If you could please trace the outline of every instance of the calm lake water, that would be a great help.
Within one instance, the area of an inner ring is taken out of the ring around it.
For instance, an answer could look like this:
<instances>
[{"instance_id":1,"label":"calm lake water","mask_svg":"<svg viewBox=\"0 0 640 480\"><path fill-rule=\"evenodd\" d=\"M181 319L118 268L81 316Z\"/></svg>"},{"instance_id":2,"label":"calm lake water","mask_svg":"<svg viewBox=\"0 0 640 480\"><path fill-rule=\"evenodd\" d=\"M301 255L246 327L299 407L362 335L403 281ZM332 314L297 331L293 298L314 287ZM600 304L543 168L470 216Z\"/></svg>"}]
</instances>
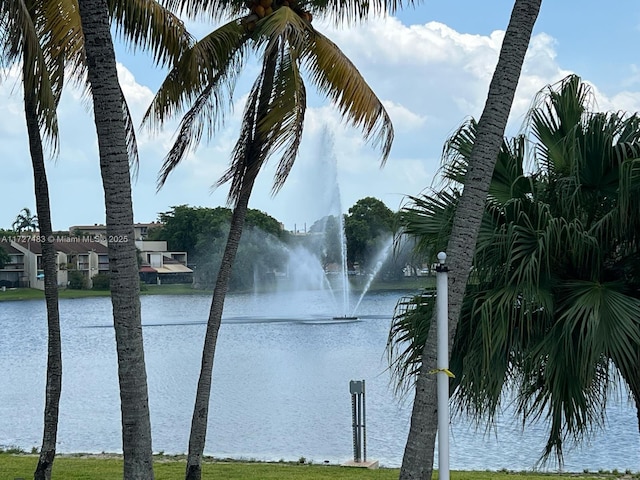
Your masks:
<instances>
[{"instance_id":1,"label":"calm lake water","mask_svg":"<svg viewBox=\"0 0 640 480\"><path fill-rule=\"evenodd\" d=\"M332 321L341 312L326 293L317 291L279 294L229 295L218 342L206 453L219 457L297 460L301 455L312 461L338 463L352 456L350 379L366 379L368 456L386 466L400 465L409 423L411 398L396 398L386 369L385 342L398 293L369 293L357 309L358 321ZM64 375L59 428L59 452L121 452L119 403L114 335L111 323L111 306L109 298L61 300ZM187 450L189 428L200 362L203 335L210 302L209 296L142 296L142 306L154 450L180 454ZM40 445L46 359L46 332L44 304L38 301L0 302L0 446L17 446L28 450ZM500 418L496 431L486 433L465 419L454 418L451 429L451 469L533 469L544 444L544 425L528 425L523 434L519 423L506 413ZM597 432L588 444L567 450L565 471L609 469L640 471L640 439L633 407L623 389L609 404L606 430Z\"/></svg>"}]
</instances>

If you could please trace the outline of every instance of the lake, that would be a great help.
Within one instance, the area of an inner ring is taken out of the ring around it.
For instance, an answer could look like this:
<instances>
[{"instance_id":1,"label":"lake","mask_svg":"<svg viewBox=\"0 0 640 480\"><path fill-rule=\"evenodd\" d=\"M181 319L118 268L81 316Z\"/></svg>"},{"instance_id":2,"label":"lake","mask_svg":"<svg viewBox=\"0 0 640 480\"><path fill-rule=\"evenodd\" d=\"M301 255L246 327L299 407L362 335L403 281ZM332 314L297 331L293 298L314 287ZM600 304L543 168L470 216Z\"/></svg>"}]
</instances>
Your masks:
<instances>
[{"instance_id":1,"label":"lake","mask_svg":"<svg viewBox=\"0 0 640 480\"><path fill-rule=\"evenodd\" d=\"M367 455L387 467L400 465L408 429L412 397L395 397L386 362L385 343L398 292L371 292L364 297L357 311L358 321L332 320L339 311L330 295L320 291L228 295L216 355L206 453L218 457L270 460L298 460L301 456L316 463L339 463L352 457L350 380L366 379ZM108 297L60 300L64 371L59 427L59 452L121 452L120 419L114 333L111 324L111 303ZM187 444L210 296L142 296L141 297L154 450L169 453L185 453ZM15 446L28 450L41 444L46 358L46 315L42 301L0 302L0 447ZM496 430L485 434L484 426L477 429L465 418L453 418L451 429L451 469L529 470L535 467L545 439L543 424L528 425L524 431L507 410L499 419ZM565 471L609 469L640 471L640 440L634 408L623 388L609 403L606 428L581 447L566 448Z\"/></svg>"}]
</instances>

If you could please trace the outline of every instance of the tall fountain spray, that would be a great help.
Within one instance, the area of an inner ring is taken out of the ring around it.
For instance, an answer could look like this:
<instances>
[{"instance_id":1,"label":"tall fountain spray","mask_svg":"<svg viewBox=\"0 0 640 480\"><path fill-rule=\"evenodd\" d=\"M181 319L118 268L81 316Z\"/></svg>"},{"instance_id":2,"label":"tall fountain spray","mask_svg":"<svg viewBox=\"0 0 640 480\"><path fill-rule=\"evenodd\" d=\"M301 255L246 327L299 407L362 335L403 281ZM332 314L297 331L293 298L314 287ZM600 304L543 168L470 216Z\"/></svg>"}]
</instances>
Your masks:
<instances>
[{"instance_id":1,"label":"tall fountain spray","mask_svg":"<svg viewBox=\"0 0 640 480\"><path fill-rule=\"evenodd\" d=\"M338 180L337 157L335 151L333 133L325 126L321 133L315 159L318 171L314 179L314 187L318 192L313 197L314 209L320 211L325 216L313 224L309 232L309 249L299 246L289 250L289 268L287 273L288 283L298 289L323 289L329 292L334 304L334 320L356 320L356 312L365 295L391 249L391 240L381 246L381 251L375 261L374 268L369 270L369 276L354 308L352 303L347 256L347 241L345 231L345 217L343 212L340 185Z\"/></svg>"},{"instance_id":2,"label":"tall fountain spray","mask_svg":"<svg viewBox=\"0 0 640 480\"><path fill-rule=\"evenodd\" d=\"M327 190L327 210L328 214L334 216L338 222L338 228L336 233L339 237L338 240L340 247L340 288L342 292L342 309L341 316L334 318L355 318L351 309L351 294L349 282L349 268L347 262L347 239L344 229L344 214L342 211L342 199L340 193L340 184L338 181L338 161L335 152L333 135L325 125L320 136L320 148L318 149L319 159L323 166L323 170L328 172L329 184Z\"/></svg>"}]
</instances>

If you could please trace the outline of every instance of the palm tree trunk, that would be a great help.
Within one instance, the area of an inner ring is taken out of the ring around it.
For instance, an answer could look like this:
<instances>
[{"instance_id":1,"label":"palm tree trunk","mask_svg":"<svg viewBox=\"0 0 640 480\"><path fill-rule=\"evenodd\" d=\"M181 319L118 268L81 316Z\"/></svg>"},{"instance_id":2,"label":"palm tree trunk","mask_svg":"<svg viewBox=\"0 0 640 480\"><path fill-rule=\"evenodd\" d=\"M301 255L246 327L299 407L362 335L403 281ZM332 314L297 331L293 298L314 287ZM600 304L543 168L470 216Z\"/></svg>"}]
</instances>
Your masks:
<instances>
[{"instance_id":1,"label":"palm tree trunk","mask_svg":"<svg viewBox=\"0 0 640 480\"><path fill-rule=\"evenodd\" d=\"M114 50L110 32L106 0L79 0L79 10L84 34L88 76L92 93L100 159L100 164L105 200L106 224L111 283L111 294L118 361L122 426L122 445L124 456L124 480L153 480L151 433L139 295L139 277L134 239L133 218L129 162L122 106L123 102L117 76Z\"/></svg>"},{"instance_id":2,"label":"palm tree trunk","mask_svg":"<svg viewBox=\"0 0 640 480\"><path fill-rule=\"evenodd\" d=\"M490 183L520 75L522 66L542 0L516 0L503 42L497 66L491 82L485 107L478 124L477 134L470 160L469 170L466 175L463 195L457 208L447 249L449 273L449 353L451 351L466 286L472 264L474 250ZM422 364L417 380L409 434L404 454L400 476L401 480L426 480L432 478L437 422L436 376L428 373L436 368L435 337L436 321L432 321L428 340L424 347Z\"/></svg>"},{"instance_id":3,"label":"palm tree trunk","mask_svg":"<svg viewBox=\"0 0 640 480\"><path fill-rule=\"evenodd\" d=\"M206 438L209 405L212 381L212 372L218 333L221 321L226 293L244 225L245 218L251 194L262 160L260 156L264 140L255 127L255 135L250 141L245 158L241 190L233 211L229 233L215 285L207 326L203 350L200 375L198 383L190 434L185 480L201 480L201 464ZM258 103L258 112L266 112L273 85L277 58L275 50L265 59L266 65L263 82ZM254 125L260 125L262 117L259 113Z\"/></svg>"},{"instance_id":4,"label":"palm tree trunk","mask_svg":"<svg viewBox=\"0 0 640 480\"><path fill-rule=\"evenodd\" d=\"M255 180L255 174L252 178L248 178L232 214L230 229L215 286L207 326L203 349L200 374L191 426L185 480L201 480L201 462L206 439L208 416L215 351L222 314L232 268L236 255L242 233L249 200Z\"/></svg>"},{"instance_id":5,"label":"palm tree trunk","mask_svg":"<svg viewBox=\"0 0 640 480\"><path fill-rule=\"evenodd\" d=\"M39 236L45 241L41 243L45 288L45 301L47 313L48 340L43 439L38 463L34 475L34 480L50 480L53 463L55 459L60 397L62 385L62 361L57 279L56 253L53 241L48 186L42 144L33 90L29 91L24 82L25 113L33 172L37 214L39 226ZM26 68L27 62L23 62L23 69Z\"/></svg>"}]
</instances>

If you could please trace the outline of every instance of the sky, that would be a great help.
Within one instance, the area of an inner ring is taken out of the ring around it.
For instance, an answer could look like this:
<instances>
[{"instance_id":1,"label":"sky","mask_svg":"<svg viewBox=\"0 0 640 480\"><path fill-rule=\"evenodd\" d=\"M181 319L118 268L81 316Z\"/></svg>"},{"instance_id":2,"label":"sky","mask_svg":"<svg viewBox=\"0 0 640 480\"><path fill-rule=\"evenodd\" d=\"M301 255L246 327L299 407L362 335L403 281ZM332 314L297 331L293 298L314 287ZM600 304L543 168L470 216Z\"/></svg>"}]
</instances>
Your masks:
<instances>
[{"instance_id":1,"label":"sky","mask_svg":"<svg viewBox=\"0 0 640 480\"><path fill-rule=\"evenodd\" d=\"M300 154L283 189L274 197L270 191L278 157L272 158L257 180L249 207L262 210L282 222L287 230L303 230L338 207L344 214L357 200L370 196L380 199L394 212L407 202L407 196L419 195L436 182L443 144L463 121L481 114L513 4L513 0L425 0L392 16L374 19L356 26L340 27L314 18L314 26L334 41L353 62L385 106L394 124L395 140L386 165L381 165L380 152L364 141L360 132L346 125L329 102L315 94L313 83L307 82L309 101ZM636 47L640 29L640 1L548 0L543 3L526 58L506 134L518 134L536 92L573 72L592 85L599 111L622 110L632 113L640 110L640 61ZM258 63L251 59L235 90L233 109L222 128L210 140L206 139L176 168L160 191L156 191L157 174L172 143L177 120L168 123L158 132L141 125L137 133L140 156L139 172L132 185L135 222L152 222L176 205L210 207L225 206L228 187L211 188L227 167L239 130L239 121L250 85L258 72ZM104 204L95 130L89 101L71 84L66 88L59 108L60 144L58 156L47 161L54 230L65 230L74 225L105 223ZM18 69L0 70L0 150L3 162L0 171L0 228L10 228L22 208L36 209ZM154 66L149 55L116 42L119 78L137 126L167 72ZM214 29L215 24L186 24L197 39Z\"/></svg>"}]
</instances>

